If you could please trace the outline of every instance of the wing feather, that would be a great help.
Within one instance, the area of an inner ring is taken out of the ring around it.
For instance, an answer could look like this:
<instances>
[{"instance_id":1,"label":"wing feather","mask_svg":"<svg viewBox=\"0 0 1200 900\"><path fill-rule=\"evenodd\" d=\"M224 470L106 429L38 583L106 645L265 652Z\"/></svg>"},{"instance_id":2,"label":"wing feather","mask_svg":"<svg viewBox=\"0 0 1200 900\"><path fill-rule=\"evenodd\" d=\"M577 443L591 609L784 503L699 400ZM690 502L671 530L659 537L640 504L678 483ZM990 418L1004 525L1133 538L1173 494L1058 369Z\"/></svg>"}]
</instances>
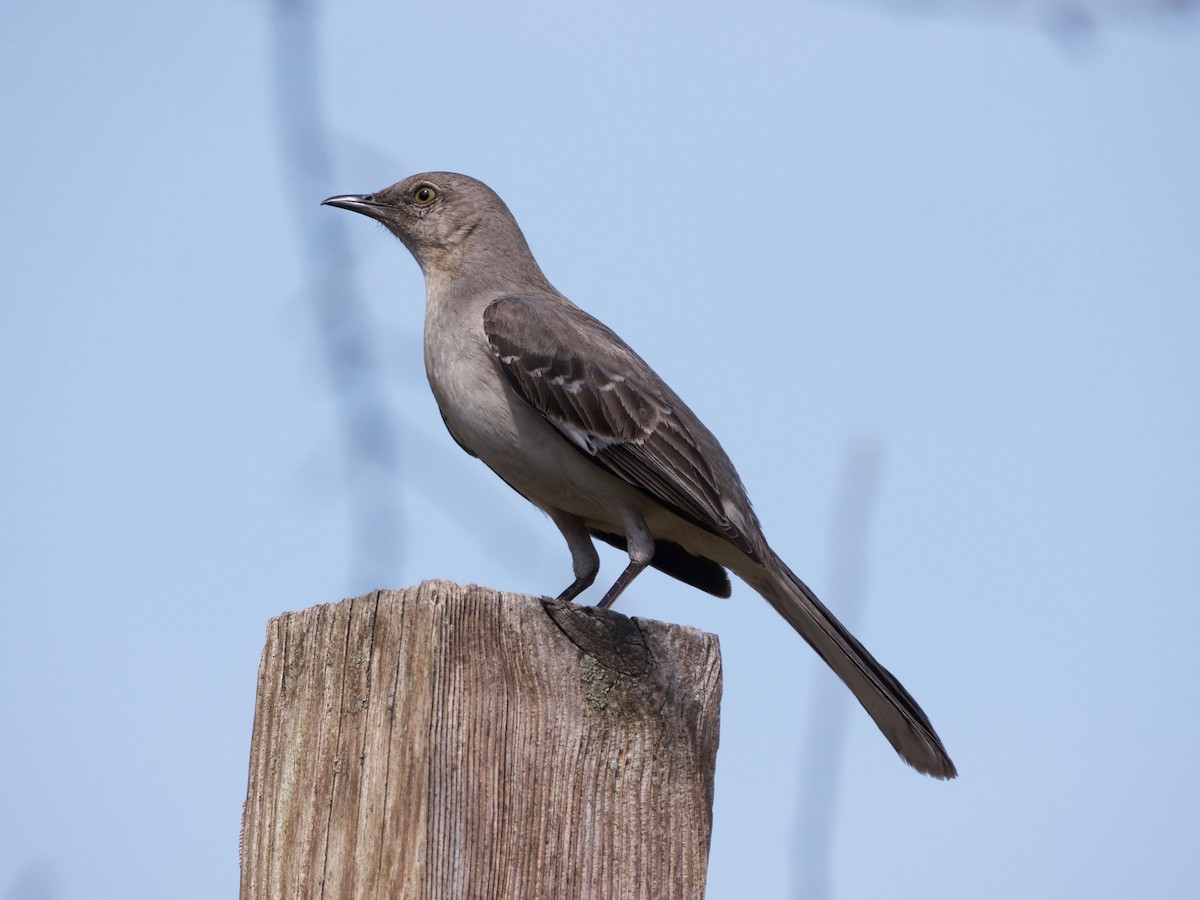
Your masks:
<instances>
[{"instance_id":1,"label":"wing feather","mask_svg":"<svg viewBox=\"0 0 1200 900\"><path fill-rule=\"evenodd\" d=\"M753 558L760 558L754 543L729 516L727 503L756 531L758 526L741 482L719 443L671 389L613 331L559 296L509 295L493 301L484 311L484 328L492 350L508 382L520 396L600 466L654 498L681 517L732 541Z\"/></svg>"}]
</instances>

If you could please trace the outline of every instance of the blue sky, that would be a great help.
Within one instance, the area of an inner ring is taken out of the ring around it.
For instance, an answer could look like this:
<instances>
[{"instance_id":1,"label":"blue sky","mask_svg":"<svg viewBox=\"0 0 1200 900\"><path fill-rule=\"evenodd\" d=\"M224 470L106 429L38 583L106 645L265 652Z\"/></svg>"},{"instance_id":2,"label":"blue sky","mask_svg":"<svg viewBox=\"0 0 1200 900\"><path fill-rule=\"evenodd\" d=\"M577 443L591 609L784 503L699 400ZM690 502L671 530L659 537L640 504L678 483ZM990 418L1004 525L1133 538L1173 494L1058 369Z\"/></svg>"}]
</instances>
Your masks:
<instances>
[{"instance_id":1,"label":"blue sky","mask_svg":"<svg viewBox=\"0 0 1200 900\"><path fill-rule=\"evenodd\" d=\"M266 619L281 612L434 577L553 594L569 580L569 557L552 525L452 444L428 395L419 351L423 293L417 266L379 226L318 205L326 195L375 190L418 170L452 169L486 179L510 204L549 278L623 335L700 414L736 461L775 549L835 608L832 529L846 457L865 440L880 453L858 634L925 706L961 771L958 782L938 784L904 768L858 707L851 709L830 840L833 897L1190 897L1200 876L1200 664L1200 403L1200 124L1197 38L1161 26L1108 30L1080 49L1025 27L824 4L646 5L621 1L584 8L552 4L331 5L317 16L318 102L327 126L328 168L287 169L279 125L272 20L261 3L187 7L12 3L0 7L4 297L0 305L0 772L0 897L10 900L232 896L257 667ZM620 610L720 634L726 672L709 893L711 899L794 897L804 741L813 694L830 680L805 645L744 585L722 602L647 573L621 601ZM339 405L329 390L312 299L312 234L346 241L332 283L356 286L396 458L347 480ZM365 554L352 526L352 499L367 493L395 512L386 543ZM605 554L601 582L619 572L620 556Z\"/></svg>"}]
</instances>

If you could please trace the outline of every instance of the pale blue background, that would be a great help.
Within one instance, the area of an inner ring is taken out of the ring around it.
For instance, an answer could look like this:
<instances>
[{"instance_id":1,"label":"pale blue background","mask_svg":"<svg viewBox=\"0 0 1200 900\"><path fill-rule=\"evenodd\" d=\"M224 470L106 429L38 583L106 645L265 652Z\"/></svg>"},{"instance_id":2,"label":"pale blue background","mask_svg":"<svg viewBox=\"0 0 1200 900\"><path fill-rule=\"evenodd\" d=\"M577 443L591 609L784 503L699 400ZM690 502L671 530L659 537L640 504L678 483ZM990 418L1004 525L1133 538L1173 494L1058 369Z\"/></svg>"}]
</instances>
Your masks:
<instances>
[{"instance_id":1,"label":"pale blue background","mask_svg":"<svg viewBox=\"0 0 1200 900\"><path fill-rule=\"evenodd\" d=\"M4 211L0 232L0 896L6 900L198 900L234 896L256 670L266 620L277 613L434 576L553 594L569 580L568 556L551 524L451 443L427 392L419 350L422 291L417 265L378 225L317 204L325 195L375 190L415 171L442 167L483 177L507 199L556 286L621 332L699 412L736 460L775 547L828 601L834 497L848 447L873 439L883 454L860 635L924 704L961 769L958 782L941 784L906 770L858 707L853 710L831 838L835 898L1190 898L1200 880L1200 401L1200 55L1194 29L1132 24L1066 46L1027 23L915 16L829 3L332 4L320 13L317 43L329 165L286 175L276 99L272 17L262 4L20 2L0 5L0 163ZM621 610L719 633L726 678L709 894L715 900L795 896L797 799L812 688L828 679L804 644L745 586L721 602L648 573L622 601ZM347 242L329 283L359 286L395 445L394 465L346 482L339 401L329 392L310 292L314 228ZM350 497L366 495L399 512L383 549L365 553L351 530ZM602 581L616 575L621 558L607 553Z\"/></svg>"}]
</instances>

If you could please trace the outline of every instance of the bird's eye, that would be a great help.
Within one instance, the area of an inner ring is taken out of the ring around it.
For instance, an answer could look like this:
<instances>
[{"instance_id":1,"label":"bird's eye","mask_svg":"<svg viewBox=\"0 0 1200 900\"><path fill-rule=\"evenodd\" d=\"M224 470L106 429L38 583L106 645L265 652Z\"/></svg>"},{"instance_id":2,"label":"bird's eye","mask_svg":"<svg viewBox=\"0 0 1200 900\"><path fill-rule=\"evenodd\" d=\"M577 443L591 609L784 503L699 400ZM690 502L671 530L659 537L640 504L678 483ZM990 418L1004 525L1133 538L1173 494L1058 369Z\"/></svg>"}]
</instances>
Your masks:
<instances>
[{"instance_id":1,"label":"bird's eye","mask_svg":"<svg viewBox=\"0 0 1200 900\"><path fill-rule=\"evenodd\" d=\"M422 206L430 204L437 197L437 192L432 188L428 186L421 186L414 190L412 196L415 203Z\"/></svg>"}]
</instances>

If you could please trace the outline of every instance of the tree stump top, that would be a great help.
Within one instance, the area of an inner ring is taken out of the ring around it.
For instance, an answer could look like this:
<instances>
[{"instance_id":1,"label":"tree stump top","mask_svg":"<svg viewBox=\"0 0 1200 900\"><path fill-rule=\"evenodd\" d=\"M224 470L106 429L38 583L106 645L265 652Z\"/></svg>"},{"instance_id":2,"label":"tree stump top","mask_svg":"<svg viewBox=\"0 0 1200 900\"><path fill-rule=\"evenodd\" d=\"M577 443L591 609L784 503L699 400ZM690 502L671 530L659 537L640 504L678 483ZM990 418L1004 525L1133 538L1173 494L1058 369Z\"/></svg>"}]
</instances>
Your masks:
<instances>
[{"instance_id":1,"label":"tree stump top","mask_svg":"<svg viewBox=\"0 0 1200 900\"><path fill-rule=\"evenodd\" d=\"M702 898L709 843L721 681L718 639L697 630L477 587L431 580L403 591L385 591L273 618L262 657L242 843L242 899L312 897L355 898Z\"/></svg>"}]
</instances>

